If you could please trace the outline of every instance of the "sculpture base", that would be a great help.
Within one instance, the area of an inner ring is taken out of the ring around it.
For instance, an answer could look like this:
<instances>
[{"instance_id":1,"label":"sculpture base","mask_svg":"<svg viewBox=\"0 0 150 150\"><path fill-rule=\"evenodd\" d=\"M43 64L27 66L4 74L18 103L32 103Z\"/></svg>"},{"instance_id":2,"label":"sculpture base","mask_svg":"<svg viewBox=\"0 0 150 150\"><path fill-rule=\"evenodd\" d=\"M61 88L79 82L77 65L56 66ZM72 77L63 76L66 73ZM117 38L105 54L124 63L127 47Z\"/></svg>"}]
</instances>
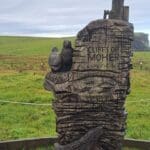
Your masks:
<instances>
[{"instance_id":1,"label":"sculpture base","mask_svg":"<svg viewBox=\"0 0 150 150\"><path fill-rule=\"evenodd\" d=\"M64 146L57 143L55 145L55 150L102 150L98 148L97 144L100 137L102 136L103 132L102 128L100 127L96 127L98 128L93 129L90 131L79 140L76 141L70 144L68 144Z\"/></svg>"}]
</instances>

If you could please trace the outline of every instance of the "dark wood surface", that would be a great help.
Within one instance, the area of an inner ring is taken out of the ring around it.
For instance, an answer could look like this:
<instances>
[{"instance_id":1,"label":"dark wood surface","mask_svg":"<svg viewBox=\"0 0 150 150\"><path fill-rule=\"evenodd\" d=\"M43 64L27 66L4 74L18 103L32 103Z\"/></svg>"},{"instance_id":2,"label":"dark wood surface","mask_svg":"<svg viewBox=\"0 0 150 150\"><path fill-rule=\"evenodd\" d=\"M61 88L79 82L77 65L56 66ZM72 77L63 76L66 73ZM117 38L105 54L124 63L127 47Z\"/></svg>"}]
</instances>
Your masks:
<instances>
[{"instance_id":1,"label":"dark wood surface","mask_svg":"<svg viewBox=\"0 0 150 150\"><path fill-rule=\"evenodd\" d=\"M56 142L57 138L53 137L45 137L47 138L43 138L27 139L7 141L0 142L0 150L32 150L30 149L35 150L36 148L43 147L47 147L54 144Z\"/></svg>"},{"instance_id":2,"label":"dark wood surface","mask_svg":"<svg viewBox=\"0 0 150 150\"><path fill-rule=\"evenodd\" d=\"M0 150L32 150L30 149L35 150L36 148L43 147L47 147L54 144L57 140L57 138L55 137L47 137L45 138L26 139L19 140L5 141L1 141L0 144ZM149 150L150 146L150 141L139 140L129 139L125 139L123 143L125 147L134 148L138 148L142 150Z\"/></svg>"}]
</instances>

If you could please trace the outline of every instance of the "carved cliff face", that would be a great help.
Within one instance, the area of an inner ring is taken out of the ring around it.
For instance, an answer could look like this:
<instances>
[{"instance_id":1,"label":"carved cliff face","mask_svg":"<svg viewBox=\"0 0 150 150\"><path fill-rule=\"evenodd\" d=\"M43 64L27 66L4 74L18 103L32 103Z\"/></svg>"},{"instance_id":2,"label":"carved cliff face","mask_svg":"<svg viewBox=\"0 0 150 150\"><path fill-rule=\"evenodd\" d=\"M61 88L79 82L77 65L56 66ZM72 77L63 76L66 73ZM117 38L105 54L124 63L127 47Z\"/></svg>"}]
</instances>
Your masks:
<instances>
[{"instance_id":1,"label":"carved cliff face","mask_svg":"<svg viewBox=\"0 0 150 150\"><path fill-rule=\"evenodd\" d=\"M63 72L51 73L47 74L45 81L45 88L49 90L53 90L57 99L52 103L57 116L57 130L59 137L58 142L55 146L56 150L89 150L100 150L104 149L113 150L121 150L121 143L124 136L126 115L124 105L126 96L130 89L129 74L131 63L130 57L132 54L131 48L133 39L133 25L126 22L115 20L97 20L92 22L81 31L79 33L76 40L75 49L70 48L70 43L65 41L61 56L66 56L68 63L69 57L73 58L71 70ZM94 132L98 129L98 132Z\"/></svg>"},{"instance_id":2,"label":"carved cliff face","mask_svg":"<svg viewBox=\"0 0 150 150\"><path fill-rule=\"evenodd\" d=\"M73 70L89 70L87 69L94 70L109 70L114 72L118 72L124 68L128 69L130 62L131 61L127 58L122 56L132 56L131 47L133 39L133 26L127 22L115 20L98 20L93 22L92 22L85 28L81 31L79 32L78 37L76 41L76 49L74 53L73 62ZM128 64L123 62L128 61Z\"/></svg>"}]
</instances>

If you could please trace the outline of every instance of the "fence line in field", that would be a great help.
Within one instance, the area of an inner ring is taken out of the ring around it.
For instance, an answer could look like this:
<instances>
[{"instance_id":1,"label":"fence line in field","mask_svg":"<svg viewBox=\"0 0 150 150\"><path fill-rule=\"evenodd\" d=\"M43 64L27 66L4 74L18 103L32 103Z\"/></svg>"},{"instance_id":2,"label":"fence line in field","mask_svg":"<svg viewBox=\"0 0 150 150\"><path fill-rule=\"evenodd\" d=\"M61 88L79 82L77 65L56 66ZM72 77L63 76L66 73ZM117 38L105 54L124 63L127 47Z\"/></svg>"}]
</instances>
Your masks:
<instances>
[{"instance_id":1,"label":"fence line in field","mask_svg":"<svg viewBox=\"0 0 150 150\"><path fill-rule=\"evenodd\" d=\"M34 103L22 102L12 101L14 102L5 100L0 100L0 103L4 103L15 104L25 105L38 106L52 106L52 104L44 103L46 104L38 103Z\"/></svg>"},{"instance_id":2,"label":"fence line in field","mask_svg":"<svg viewBox=\"0 0 150 150\"><path fill-rule=\"evenodd\" d=\"M52 104L44 103L34 103L22 102L14 101L4 100L0 100L0 103L6 103L13 104L24 105L37 106L52 106ZM137 101L139 100L135 101L127 101L127 103L139 103L146 102L150 102L150 99L144 99L146 100L142 99L141 100Z\"/></svg>"},{"instance_id":3,"label":"fence line in field","mask_svg":"<svg viewBox=\"0 0 150 150\"><path fill-rule=\"evenodd\" d=\"M144 102L150 102L150 99L140 99L142 100L130 101L126 101L129 102L133 103Z\"/></svg>"}]
</instances>

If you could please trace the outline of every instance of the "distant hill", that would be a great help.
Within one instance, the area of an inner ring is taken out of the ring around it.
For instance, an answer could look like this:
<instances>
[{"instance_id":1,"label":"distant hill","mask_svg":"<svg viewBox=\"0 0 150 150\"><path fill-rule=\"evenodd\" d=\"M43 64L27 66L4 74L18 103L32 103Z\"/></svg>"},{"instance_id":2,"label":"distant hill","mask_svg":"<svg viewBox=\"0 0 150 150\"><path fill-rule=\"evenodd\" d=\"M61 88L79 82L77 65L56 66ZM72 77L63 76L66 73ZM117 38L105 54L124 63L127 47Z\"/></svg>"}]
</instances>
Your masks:
<instances>
[{"instance_id":1,"label":"distant hill","mask_svg":"<svg viewBox=\"0 0 150 150\"><path fill-rule=\"evenodd\" d=\"M134 36L134 40L135 38L134 42L133 46L134 46L135 51L141 51L146 50L150 50L149 44L149 40L148 36L150 35L143 33L135 33Z\"/></svg>"}]
</instances>

